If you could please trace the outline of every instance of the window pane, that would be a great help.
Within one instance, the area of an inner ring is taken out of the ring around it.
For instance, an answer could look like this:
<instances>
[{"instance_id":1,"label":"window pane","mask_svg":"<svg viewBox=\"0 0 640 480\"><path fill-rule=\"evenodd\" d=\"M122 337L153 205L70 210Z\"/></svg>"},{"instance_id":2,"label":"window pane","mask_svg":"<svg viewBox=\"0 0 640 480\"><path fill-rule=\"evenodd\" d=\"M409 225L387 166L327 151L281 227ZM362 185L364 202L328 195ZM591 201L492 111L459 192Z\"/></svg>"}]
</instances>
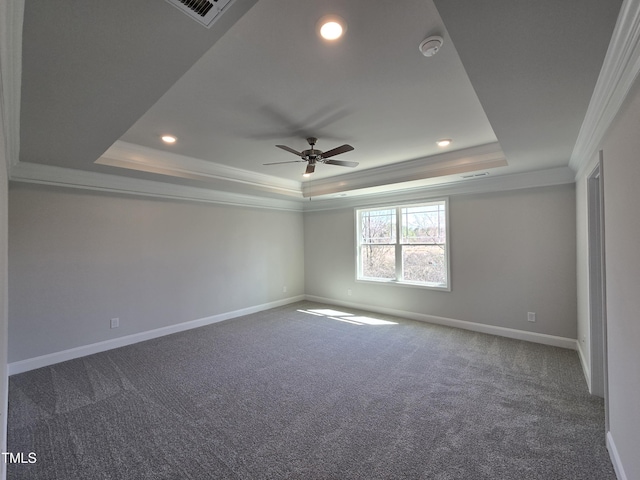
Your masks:
<instances>
[{"instance_id":1,"label":"window pane","mask_svg":"<svg viewBox=\"0 0 640 480\"><path fill-rule=\"evenodd\" d=\"M396 239L396 209L385 209L387 210L363 211L360 215L360 221L361 243L368 244L395 243Z\"/></svg>"},{"instance_id":2,"label":"window pane","mask_svg":"<svg viewBox=\"0 0 640 480\"><path fill-rule=\"evenodd\" d=\"M447 273L445 250L444 245L406 245L402 247L403 267L403 281L420 282L446 285L447 281L446 277Z\"/></svg>"},{"instance_id":3,"label":"window pane","mask_svg":"<svg viewBox=\"0 0 640 480\"><path fill-rule=\"evenodd\" d=\"M362 277L380 279L396 279L395 268L395 246L391 245L377 245L369 244L360 246L360 263Z\"/></svg>"},{"instance_id":4,"label":"window pane","mask_svg":"<svg viewBox=\"0 0 640 480\"><path fill-rule=\"evenodd\" d=\"M446 241L446 232L445 207L444 203L435 203L426 205L405 207L401 209L402 220L401 229L401 243L406 244L417 243L444 244Z\"/></svg>"}]
</instances>

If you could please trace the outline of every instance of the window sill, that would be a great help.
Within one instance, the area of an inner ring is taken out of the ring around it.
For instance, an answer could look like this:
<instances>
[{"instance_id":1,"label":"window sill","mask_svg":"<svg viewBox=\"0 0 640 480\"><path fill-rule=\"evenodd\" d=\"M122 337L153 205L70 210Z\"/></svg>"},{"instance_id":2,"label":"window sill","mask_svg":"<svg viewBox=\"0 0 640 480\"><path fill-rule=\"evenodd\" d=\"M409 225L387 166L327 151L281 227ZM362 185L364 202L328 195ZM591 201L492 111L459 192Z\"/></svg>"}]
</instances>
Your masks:
<instances>
[{"instance_id":1,"label":"window sill","mask_svg":"<svg viewBox=\"0 0 640 480\"><path fill-rule=\"evenodd\" d=\"M357 278L356 281L358 283L389 285L404 287L418 288L422 289L448 292L452 291L449 285L426 284L392 280L385 280L369 279Z\"/></svg>"}]
</instances>

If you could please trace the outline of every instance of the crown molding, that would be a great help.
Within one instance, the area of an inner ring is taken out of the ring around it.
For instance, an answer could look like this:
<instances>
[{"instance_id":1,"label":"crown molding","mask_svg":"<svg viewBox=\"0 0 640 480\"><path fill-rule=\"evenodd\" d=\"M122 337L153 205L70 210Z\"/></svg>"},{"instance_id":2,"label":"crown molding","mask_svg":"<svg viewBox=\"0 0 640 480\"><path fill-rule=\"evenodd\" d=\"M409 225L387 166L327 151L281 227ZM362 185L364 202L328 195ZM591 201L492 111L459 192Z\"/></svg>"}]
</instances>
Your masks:
<instances>
[{"instance_id":1,"label":"crown molding","mask_svg":"<svg viewBox=\"0 0 640 480\"><path fill-rule=\"evenodd\" d=\"M208 181L220 181L243 184L251 187L260 191L300 198L301 194L301 182L244 170L196 158L176 154L129 143L117 140L95 163L97 164L155 173L182 178L196 179Z\"/></svg>"},{"instance_id":2,"label":"crown molding","mask_svg":"<svg viewBox=\"0 0 640 480\"><path fill-rule=\"evenodd\" d=\"M627 96L640 71L640 0L624 0L614 30L589 106L570 159L569 165L576 174L576 178L585 170L586 166L596 152L604 137Z\"/></svg>"},{"instance_id":3,"label":"crown molding","mask_svg":"<svg viewBox=\"0 0 640 480\"><path fill-rule=\"evenodd\" d=\"M78 170L32 163L20 162L10 168L10 181L50 185L91 190L165 198L247 207L303 212L303 202L299 200L278 199L185 186L108 174Z\"/></svg>"},{"instance_id":4,"label":"crown molding","mask_svg":"<svg viewBox=\"0 0 640 480\"><path fill-rule=\"evenodd\" d=\"M248 171L195 158L180 155L124 142L118 141L97 160L96 164L147 172L157 173L173 177L204 180L209 182L220 181L247 185L259 192L267 192L299 198L304 197L313 197L346 191L397 184L430 178L481 170L508 165L498 142L494 143L440 154L364 170L343 175L303 183Z\"/></svg>"},{"instance_id":5,"label":"crown molding","mask_svg":"<svg viewBox=\"0 0 640 480\"><path fill-rule=\"evenodd\" d=\"M430 178L488 169L508 165L500 146L497 142L489 144L435 155L369 169L329 178L304 182L302 186L302 193L304 197L314 197L347 191L426 179Z\"/></svg>"},{"instance_id":6,"label":"crown molding","mask_svg":"<svg viewBox=\"0 0 640 480\"><path fill-rule=\"evenodd\" d=\"M3 121L6 144L5 146L8 168L18 163L19 152L20 102L21 95L22 39L22 32L24 12L24 0L0 0L0 109Z\"/></svg>"},{"instance_id":7,"label":"crown molding","mask_svg":"<svg viewBox=\"0 0 640 480\"><path fill-rule=\"evenodd\" d=\"M20 162L11 168L10 181L40 184L117 193L238 206L300 212L328 210L394 202L400 202L444 196L485 193L574 183L574 173L570 168L565 167L499 176L474 178L451 183L379 193L322 199L304 202L300 200L278 199L219 191L100 173L31 163Z\"/></svg>"},{"instance_id":8,"label":"crown molding","mask_svg":"<svg viewBox=\"0 0 640 480\"><path fill-rule=\"evenodd\" d=\"M418 200L426 200L431 198L506 191L530 188L553 186L574 183L574 173L568 166L549 169L497 176L481 177L454 182L385 193L377 193L348 197L338 197L318 200L312 199L304 204L304 211L318 211L407 202Z\"/></svg>"}]
</instances>

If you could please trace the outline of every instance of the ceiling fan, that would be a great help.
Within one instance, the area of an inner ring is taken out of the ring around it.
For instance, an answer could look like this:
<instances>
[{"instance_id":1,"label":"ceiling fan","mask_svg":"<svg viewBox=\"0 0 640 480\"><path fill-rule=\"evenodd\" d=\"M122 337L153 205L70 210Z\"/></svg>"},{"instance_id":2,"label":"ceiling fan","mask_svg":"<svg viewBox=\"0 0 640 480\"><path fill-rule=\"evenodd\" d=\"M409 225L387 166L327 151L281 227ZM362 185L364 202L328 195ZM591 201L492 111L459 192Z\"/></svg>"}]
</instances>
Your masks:
<instances>
[{"instance_id":1,"label":"ceiling fan","mask_svg":"<svg viewBox=\"0 0 640 480\"><path fill-rule=\"evenodd\" d=\"M299 152L285 145L276 145L277 147L301 157L301 159L297 160L282 162L267 163L262 165L269 165L289 163L308 162L304 175L307 176L314 172L316 164L321 163L349 167L353 168L357 166L358 162L328 159L339 154L354 150L352 146L347 144L334 148L326 152L323 152L314 148L318 138L310 137L306 139L311 148L303 151Z\"/></svg>"}]
</instances>

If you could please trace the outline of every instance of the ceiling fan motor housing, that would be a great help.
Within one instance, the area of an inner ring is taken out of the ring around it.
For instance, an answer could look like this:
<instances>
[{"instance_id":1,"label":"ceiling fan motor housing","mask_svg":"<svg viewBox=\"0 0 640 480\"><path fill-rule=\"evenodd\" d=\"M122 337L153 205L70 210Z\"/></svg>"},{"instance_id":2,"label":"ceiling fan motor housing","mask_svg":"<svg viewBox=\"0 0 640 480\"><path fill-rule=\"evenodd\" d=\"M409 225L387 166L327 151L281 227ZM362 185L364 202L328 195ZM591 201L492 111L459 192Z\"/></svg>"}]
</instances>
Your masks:
<instances>
[{"instance_id":1,"label":"ceiling fan motor housing","mask_svg":"<svg viewBox=\"0 0 640 480\"><path fill-rule=\"evenodd\" d=\"M309 149L302 152L304 160L311 161L321 160L323 151L313 149Z\"/></svg>"},{"instance_id":2,"label":"ceiling fan motor housing","mask_svg":"<svg viewBox=\"0 0 640 480\"><path fill-rule=\"evenodd\" d=\"M321 156L323 152L319 150L315 150L314 147L317 141L317 137L308 137L307 141L311 147L311 149L305 150L302 153L302 158L310 163L314 163L318 160L322 160Z\"/></svg>"}]
</instances>

